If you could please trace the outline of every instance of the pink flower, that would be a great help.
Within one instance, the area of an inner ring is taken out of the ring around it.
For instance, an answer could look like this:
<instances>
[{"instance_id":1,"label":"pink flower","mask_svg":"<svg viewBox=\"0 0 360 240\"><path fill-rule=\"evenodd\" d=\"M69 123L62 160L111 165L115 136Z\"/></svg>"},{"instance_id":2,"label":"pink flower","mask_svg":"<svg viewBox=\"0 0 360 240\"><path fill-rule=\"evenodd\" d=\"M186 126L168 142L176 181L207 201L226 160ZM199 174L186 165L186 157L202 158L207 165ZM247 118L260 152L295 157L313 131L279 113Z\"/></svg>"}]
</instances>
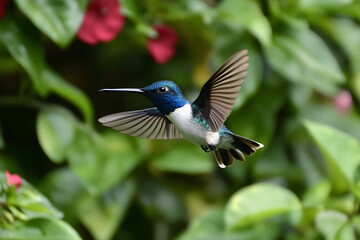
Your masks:
<instances>
[{"instance_id":1,"label":"pink flower","mask_svg":"<svg viewBox=\"0 0 360 240\"><path fill-rule=\"evenodd\" d=\"M9 186L16 185L16 190L21 186L22 182L22 180L20 176L16 174L10 174L9 171L6 170L5 172L6 174L7 182Z\"/></svg>"},{"instance_id":2,"label":"pink flower","mask_svg":"<svg viewBox=\"0 0 360 240\"><path fill-rule=\"evenodd\" d=\"M333 99L333 104L335 107L339 112L344 114L349 112L352 107L352 97L349 91L347 90L341 90L339 94Z\"/></svg>"},{"instance_id":3,"label":"pink flower","mask_svg":"<svg viewBox=\"0 0 360 240\"><path fill-rule=\"evenodd\" d=\"M6 10L6 6L8 2L8 0L0 0L0 17L1 19L4 15L6 11L4 10Z\"/></svg>"},{"instance_id":4,"label":"pink flower","mask_svg":"<svg viewBox=\"0 0 360 240\"><path fill-rule=\"evenodd\" d=\"M176 46L176 45L178 41L178 36L175 30L172 28L166 25L156 25L158 26L154 26L154 28L158 33L158 37L154 39L148 39L147 47L150 53L156 62L160 64L164 64L170 60L173 56L175 54Z\"/></svg>"},{"instance_id":5,"label":"pink flower","mask_svg":"<svg viewBox=\"0 0 360 240\"><path fill-rule=\"evenodd\" d=\"M84 42L91 45L95 45L101 42L106 42L110 41L115 38L122 28L125 22L125 18L120 11L120 5L118 0L92 0L88 6L83 22L77 34L79 38Z\"/></svg>"}]
</instances>

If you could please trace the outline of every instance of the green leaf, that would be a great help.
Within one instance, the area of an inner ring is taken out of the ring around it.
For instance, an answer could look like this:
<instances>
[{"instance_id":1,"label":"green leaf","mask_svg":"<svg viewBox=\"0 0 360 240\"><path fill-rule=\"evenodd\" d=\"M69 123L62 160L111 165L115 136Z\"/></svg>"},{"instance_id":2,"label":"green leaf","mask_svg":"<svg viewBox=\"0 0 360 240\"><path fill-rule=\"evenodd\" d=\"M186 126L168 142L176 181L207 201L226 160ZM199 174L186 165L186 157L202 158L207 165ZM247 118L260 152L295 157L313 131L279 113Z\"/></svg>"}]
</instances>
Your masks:
<instances>
[{"instance_id":1,"label":"green leaf","mask_svg":"<svg viewBox=\"0 0 360 240\"><path fill-rule=\"evenodd\" d=\"M271 217L286 213L293 212L293 214L300 214L301 206L300 202L294 193L287 189L274 184L264 183L257 183L244 188L235 193L230 199L226 206L224 215L226 228L232 230L256 224Z\"/></svg>"},{"instance_id":2,"label":"green leaf","mask_svg":"<svg viewBox=\"0 0 360 240\"><path fill-rule=\"evenodd\" d=\"M125 16L133 21L136 25L136 30L141 33L150 38L156 38L158 34L148 23L143 20L141 14L139 10L140 6L138 6L139 2L131 0L121 0L121 8L122 12Z\"/></svg>"},{"instance_id":3,"label":"green leaf","mask_svg":"<svg viewBox=\"0 0 360 240\"><path fill-rule=\"evenodd\" d=\"M270 240L279 239L280 226L276 224L258 224L252 227L253 228L243 229L239 231L225 231L224 221L223 214L224 213L223 209L217 208L208 211L204 214L190 223L190 226L175 240L219 240L217 239L226 240L253 239Z\"/></svg>"},{"instance_id":4,"label":"green leaf","mask_svg":"<svg viewBox=\"0 0 360 240\"><path fill-rule=\"evenodd\" d=\"M344 132L354 137L360 142L360 128L355 128L352 126L357 126L360 122L359 116L356 114L350 114L344 115L339 113L332 103L328 101L319 103L319 102L312 101L311 104L308 104L303 108L299 119L308 119L316 122L320 122L327 125L331 126Z\"/></svg>"},{"instance_id":5,"label":"green leaf","mask_svg":"<svg viewBox=\"0 0 360 240\"><path fill-rule=\"evenodd\" d=\"M343 194L339 196L333 196L327 199L325 203L325 208L327 209L331 209L339 211L346 214L350 216L351 215L355 212L357 211L357 207L356 202L359 200L356 200L354 194L349 193L347 194Z\"/></svg>"},{"instance_id":6,"label":"green leaf","mask_svg":"<svg viewBox=\"0 0 360 240\"><path fill-rule=\"evenodd\" d=\"M216 213L217 209L215 209L195 220L191 224L185 232L175 240L219 240L217 239L226 240L253 239L270 240L279 239L281 228L280 230L280 225L270 223L268 224L259 224L254 226L254 227L237 231L228 232L223 229L224 228L222 219L222 215L217 215Z\"/></svg>"},{"instance_id":7,"label":"green leaf","mask_svg":"<svg viewBox=\"0 0 360 240\"><path fill-rule=\"evenodd\" d=\"M351 77L349 78L351 87L359 100L360 98L360 55L356 53L360 52L360 29L359 25L355 22L349 19L343 18L313 18L312 21L315 25L323 31L327 33L345 52L349 60L349 64L351 69Z\"/></svg>"},{"instance_id":8,"label":"green leaf","mask_svg":"<svg viewBox=\"0 0 360 240\"><path fill-rule=\"evenodd\" d=\"M10 53L28 73L36 89L41 96L45 96L48 92L50 90L68 100L80 109L85 119L89 124L92 123L93 117L92 107L90 102L86 95L75 87L68 83L47 66L44 61L42 44L40 36L32 26L21 25L13 19L7 17L0 21L0 27L2 30L0 33L0 38L4 43ZM22 2L33 2L31 1L19 1Z\"/></svg>"},{"instance_id":9,"label":"green leaf","mask_svg":"<svg viewBox=\"0 0 360 240\"><path fill-rule=\"evenodd\" d=\"M77 120L73 114L64 108L57 106L49 106L41 110L37 119L37 133L40 144L43 150L52 161L59 163L67 159L69 162L72 169L87 185L90 189L94 188L93 191L97 192L96 187L104 182L100 181L96 178L99 176L98 163L103 157L102 149L100 147L102 141L99 135L86 125ZM107 179L112 179L108 177Z\"/></svg>"},{"instance_id":10,"label":"green leaf","mask_svg":"<svg viewBox=\"0 0 360 240\"><path fill-rule=\"evenodd\" d=\"M359 199L360 199L360 164L355 171L354 177L353 192L354 196Z\"/></svg>"},{"instance_id":11,"label":"green leaf","mask_svg":"<svg viewBox=\"0 0 360 240\"><path fill-rule=\"evenodd\" d=\"M308 18L316 18L321 19L327 15L348 15L355 18L360 19L360 4L358 1L350 0L333 0L329 1L323 0L299 0L298 7L301 12L305 13Z\"/></svg>"},{"instance_id":12,"label":"green leaf","mask_svg":"<svg viewBox=\"0 0 360 240\"><path fill-rule=\"evenodd\" d=\"M325 180L323 180L318 183L310 188L308 188L303 197L302 201L304 206L309 207L315 206L324 205L330 194L331 189L331 185L329 181Z\"/></svg>"},{"instance_id":13,"label":"green leaf","mask_svg":"<svg viewBox=\"0 0 360 240\"><path fill-rule=\"evenodd\" d=\"M97 198L93 198L89 197L82 201L77 210L81 220L83 223L95 238L95 239L102 240L111 239L112 236L119 227L126 213L130 203L135 193L136 187L134 180L128 180L117 186L107 192L101 196Z\"/></svg>"},{"instance_id":14,"label":"green leaf","mask_svg":"<svg viewBox=\"0 0 360 240\"><path fill-rule=\"evenodd\" d=\"M219 237L224 233L223 213L223 209L217 208L216 209L212 209L208 211L204 214L198 218L192 221L190 225L182 235L176 239L178 240L183 240L206 239L210 239L213 237L219 239L224 239Z\"/></svg>"},{"instance_id":15,"label":"green leaf","mask_svg":"<svg viewBox=\"0 0 360 240\"><path fill-rule=\"evenodd\" d=\"M194 174L207 173L211 172L214 168L215 164L211 154L206 154L197 146L192 145L182 145L174 147L170 149L166 152L154 158L154 159L151 163L160 170L188 174Z\"/></svg>"},{"instance_id":16,"label":"green leaf","mask_svg":"<svg viewBox=\"0 0 360 240\"><path fill-rule=\"evenodd\" d=\"M343 213L331 210L324 210L326 211L319 212L316 217L315 221L316 227L320 233L324 236L325 240L342 240L340 239L355 240L356 238L354 232L350 225L348 223L348 217Z\"/></svg>"},{"instance_id":17,"label":"green leaf","mask_svg":"<svg viewBox=\"0 0 360 240\"><path fill-rule=\"evenodd\" d=\"M40 144L43 150L52 161L59 163L67 159L70 165L70 167L85 185L90 192L94 194L99 194L107 190L126 177L140 162L142 154L134 143L130 142L128 136L121 135L114 131L100 135L90 127L77 120L72 113L61 107L55 106L51 106L41 110L37 119L37 133Z\"/></svg>"},{"instance_id":18,"label":"green leaf","mask_svg":"<svg viewBox=\"0 0 360 240\"><path fill-rule=\"evenodd\" d=\"M101 171L97 170L97 173L94 180L97 181L96 186L101 190L105 190L119 182L124 180L142 161L142 153L138 147L132 142L129 136L122 135L117 132L113 131L107 131L102 136L102 145L97 147L105 153L105 157L98 160L101 165Z\"/></svg>"},{"instance_id":19,"label":"green leaf","mask_svg":"<svg viewBox=\"0 0 360 240\"><path fill-rule=\"evenodd\" d=\"M38 139L41 146L43 150L49 158L53 161L57 163L61 163L64 159L66 155L68 149L71 145L73 141L74 135L74 122L75 120L72 114L63 108L57 107L44 107L39 113L37 118L36 127Z\"/></svg>"},{"instance_id":20,"label":"green leaf","mask_svg":"<svg viewBox=\"0 0 360 240\"><path fill-rule=\"evenodd\" d=\"M43 178L39 187L40 191L46 195L53 204L63 212L67 222L73 222L78 221L78 217L76 211L74 211L74 206L78 204L80 199L84 196L88 196L89 194L81 183L78 177L67 167L62 167L52 171Z\"/></svg>"},{"instance_id":21,"label":"green leaf","mask_svg":"<svg viewBox=\"0 0 360 240\"><path fill-rule=\"evenodd\" d=\"M141 154L135 146L129 141L129 137L125 136L113 131L106 133L102 136L86 126L77 129L73 143L67 154L71 169L76 173L85 184L88 190L93 194L98 195L107 190L126 177L141 161Z\"/></svg>"},{"instance_id":22,"label":"green leaf","mask_svg":"<svg viewBox=\"0 0 360 240\"><path fill-rule=\"evenodd\" d=\"M93 117L92 107L90 102L86 95L73 86L69 84L47 66L44 61L42 44L40 36L34 28L30 26L20 24L13 19L7 17L0 21L0 27L2 30L0 33L0 38L4 43L10 53L28 73L32 81L34 86L40 95L45 96L50 89L55 93L68 100L80 109L85 119L89 124L92 123ZM31 1L20 1L23 2L33 2Z\"/></svg>"},{"instance_id":23,"label":"green leaf","mask_svg":"<svg viewBox=\"0 0 360 240\"><path fill-rule=\"evenodd\" d=\"M138 1L126 0L121 0L122 11L125 16L129 18L133 21L141 21L141 15L139 11Z\"/></svg>"},{"instance_id":24,"label":"green leaf","mask_svg":"<svg viewBox=\"0 0 360 240\"><path fill-rule=\"evenodd\" d=\"M300 0L298 4L300 9L310 15L312 15L316 16L323 13L327 12L331 9L338 9L338 11L343 6L349 5L349 3L353 1L351 0L333 0L329 1L323 0Z\"/></svg>"},{"instance_id":25,"label":"green leaf","mask_svg":"<svg viewBox=\"0 0 360 240\"><path fill-rule=\"evenodd\" d=\"M89 99L86 94L79 89L74 86L70 84L64 79L51 69L48 67L46 67L42 75L48 86L51 91L57 94L65 99L69 101L77 107L78 107L82 114L86 122L90 125L92 125L93 119L93 110L92 105Z\"/></svg>"},{"instance_id":26,"label":"green leaf","mask_svg":"<svg viewBox=\"0 0 360 240\"><path fill-rule=\"evenodd\" d=\"M307 120L303 122L307 130L323 154L330 168L331 180L334 187L339 191L345 191L352 188L355 178L355 172L360 162L360 145L358 141L351 136L334 128L318 123ZM342 181L344 184L339 185Z\"/></svg>"},{"instance_id":27,"label":"green leaf","mask_svg":"<svg viewBox=\"0 0 360 240\"><path fill-rule=\"evenodd\" d=\"M87 190L92 194L100 194L101 191L105 191L105 190L98 186L103 184L103 178L99 178L99 174L102 169L100 164L100 160L104 159L103 152L98 148L101 144L101 138L95 133L94 133L89 129L80 125L80 127L76 129L73 140L71 145L66 153L66 156L70 165L70 167L74 172L80 179L82 183L86 186Z\"/></svg>"},{"instance_id":28,"label":"green leaf","mask_svg":"<svg viewBox=\"0 0 360 240\"><path fill-rule=\"evenodd\" d=\"M357 215L353 217L352 222L353 225L355 229L358 234L360 233L360 215Z\"/></svg>"},{"instance_id":29,"label":"green leaf","mask_svg":"<svg viewBox=\"0 0 360 240\"><path fill-rule=\"evenodd\" d=\"M214 19L215 13L214 15L215 10L208 5L208 4L201 0L179 0L181 1L162 2L161 7L165 8L164 9L164 14L162 15L162 19L165 22L176 22L189 21L195 24L200 24L204 26L209 26Z\"/></svg>"},{"instance_id":30,"label":"green leaf","mask_svg":"<svg viewBox=\"0 0 360 240\"><path fill-rule=\"evenodd\" d=\"M331 6L331 12L334 13L340 13L346 15L350 15L348 16L354 17L355 20L359 20L360 18L360 2L358 1L352 1L348 0L348 4L335 5L335 4ZM346 0L344 0L345 3ZM340 1L342 0L337 0Z\"/></svg>"},{"instance_id":31,"label":"green leaf","mask_svg":"<svg viewBox=\"0 0 360 240\"><path fill-rule=\"evenodd\" d=\"M33 84L39 95L44 96L47 94L48 90L46 82L42 79L42 74L44 67L44 56L41 38L37 31L31 25L21 24L17 21L13 19L7 14L0 22L0 39L4 44L14 59L23 67L30 77Z\"/></svg>"},{"instance_id":32,"label":"green leaf","mask_svg":"<svg viewBox=\"0 0 360 240\"><path fill-rule=\"evenodd\" d=\"M240 1L236 0L224 0L219 4L218 9L218 18L228 21L232 24L236 24L236 27L242 26L255 36L264 47L269 46L271 42L272 32L271 27L267 19L263 14L260 7L256 1L248 0L244 0Z\"/></svg>"},{"instance_id":33,"label":"green leaf","mask_svg":"<svg viewBox=\"0 0 360 240\"><path fill-rule=\"evenodd\" d=\"M0 238L4 240L18 240L20 239L25 240L29 239L30 240L36 239L37 240L80 240L80 237L72 227L63 221L50 218L36 218L23 222L18 222L13 226L14 228L10 230L5 229L1 229L0 234Z\"/></svg>"},{"instance_id":34,"label":"green leaf","mask_svg":"<svg viewBox=\"0 0 360 240\"><path fill-rule=\"evenodd\" d=\"M345 78L335 58L326 45L324 41L304 24L296 26L287 26L284 31L274 34L274 40L272 45L265 50L266 57L271 66L278 72L291 81L313 87L320 92L327 94L335 94L339 84L344 83Z\"/></svg>"},{"instance_id":35,"label":"green leaf","mask_svg":"<svg viewBox=\"0 0 360 240\"><path fill-rule=\"evenodd\" d=\"M34 25L61 47L66 47L71 42L82 22L83 18L89 0L58 0L54 1L40 0L15 0L16 3L20 10L32 21Z\"/></svg>"}]
</instances>

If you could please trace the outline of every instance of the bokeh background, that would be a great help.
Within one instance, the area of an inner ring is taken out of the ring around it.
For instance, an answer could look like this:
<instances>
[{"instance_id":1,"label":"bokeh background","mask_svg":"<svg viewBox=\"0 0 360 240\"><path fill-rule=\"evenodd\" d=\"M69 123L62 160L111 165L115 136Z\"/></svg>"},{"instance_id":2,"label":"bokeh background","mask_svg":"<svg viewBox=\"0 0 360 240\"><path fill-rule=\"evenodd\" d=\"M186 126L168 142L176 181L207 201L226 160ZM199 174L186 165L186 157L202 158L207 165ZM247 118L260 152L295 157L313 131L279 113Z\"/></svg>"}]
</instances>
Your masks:
<instances>
[{"instance_id":1,"label":"bokeh background","mask_svg":"<svg viewBox=\"0 0 360 240\"><path fill-rule=\"evenodd\" d=\"M360 29L360 1L354 0L133 0L13 0L0 0L0 210L0 238L5 239L125 239L187 240L198 239L360 239L359 199L360 195ZM218 168L212 154L203 152L201 148L183 140L149 140L130 137L101 126L96 120L106 114L149 107L151 103L144 97L126 93L99 93L100 88L143 87L159 80L174 80L190 100L194 100L205 82L223 61L241 49L249 49L250 66L248 75L226 124L233 132L263 143L265 147L242 163L238 162L225 169ZM22 177L21 187L13 187L5 170Z\"/></svg>"}]
</instances>

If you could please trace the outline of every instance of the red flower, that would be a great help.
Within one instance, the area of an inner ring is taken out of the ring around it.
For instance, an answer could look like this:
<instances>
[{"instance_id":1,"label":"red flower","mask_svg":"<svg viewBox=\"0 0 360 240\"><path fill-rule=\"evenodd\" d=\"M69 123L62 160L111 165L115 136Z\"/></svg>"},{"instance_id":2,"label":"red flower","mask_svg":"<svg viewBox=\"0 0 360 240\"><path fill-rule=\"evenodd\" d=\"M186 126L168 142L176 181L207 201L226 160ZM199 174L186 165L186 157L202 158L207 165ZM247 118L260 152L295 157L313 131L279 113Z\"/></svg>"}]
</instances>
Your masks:
<instances>
[{"instance_id":1,"label":"red flower","mask_svg":"<svg viewBox=\"0 0 360 240\"><path fill-rule=\"evenodd\" d=\"M347 90L342 90L333 100L333 104L335 107L339 112L344 114L349 112L352 107L352 97L349 91Z\"/></svg>"},{"instance_id":2,"label":"red flower","mask_svg":"<svg viewBox=\"0 0 360 240\"><path fill-rule=\"evenodd\" d=\"M77 34L80 39L87 44L94 45L100 42L106 42L110 41L115 38L122 28L125 22L125 18L120 11L120 5L118 0L92 0L88 6L83 22Z\"/></svg>"},{"instance_id":3,"label":"red flower","mask_svg":"<svg viewBox=\"0 0 360 240\"><path fill-rule=\"evenodd\" d=\"M9 186L16 185L16 190L21 186L22 182L22 180L20 176L16 174L10 174L9 171L6 170L5 172L6 174L7 182Z\"/></svg>"},{"instance_id":4,"label":"red flower","mask_svg":"<svg viewBox=\"0 0 360 240\"><path fill-rule=\"evenodd\" d=\"M0 17L1 19L4 15L6 11L4 10L6 10L6 6L8 2L8 0L0 0Z\"/></svg>"},{"instance_id":5,"label":"red flower","mask_svg":"<svg viewBox=\"0 0 360 240\"><path fill-rule=\"evenodd\" d=\"M154 26L154 28L158 33L158 37L155 39L148 39L148 41L147 46L150 53L156 62L160 64L164 64L170 60L173 56L175 54L176 46L176 45L178 41L178 37L176 31L172 28L166 25L156 25L158 26Z\"/></svg>"}]
</instances>

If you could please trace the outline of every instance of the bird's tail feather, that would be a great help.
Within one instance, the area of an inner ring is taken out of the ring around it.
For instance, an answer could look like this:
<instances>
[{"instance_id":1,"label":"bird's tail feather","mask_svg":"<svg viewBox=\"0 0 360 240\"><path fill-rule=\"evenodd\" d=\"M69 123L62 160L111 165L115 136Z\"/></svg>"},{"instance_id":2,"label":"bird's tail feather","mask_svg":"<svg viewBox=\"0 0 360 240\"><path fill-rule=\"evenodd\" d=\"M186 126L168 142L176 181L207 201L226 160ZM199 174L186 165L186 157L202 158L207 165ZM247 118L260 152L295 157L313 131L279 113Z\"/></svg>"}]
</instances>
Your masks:
<instances>
[{"instance_id":1,"label":"bird's tail feather","mask_svg":"<svg viewBox=\"0 0 360 240\"><path fill-rule=\"evenodd\" d=\"M234 142L232 144L235 148L239 150L243 153L247 155L250 155L256 152L256 150L263 147L263 144L260 143L250 139L238 135L231 133L227 133L229 134L234 138Z\"/></svg>"},{"instance_id":2,"label":"bird's tail feather","mask_svg":"<svg viewBox=\"0 0 360 240\"><path fill-rule=\"evenodd\" d=\"M214 151L213 152L218 165L220 166L218 167L224 168L233 164L233 157L229 150L227 150L219 148L220 149L218 149Z\"/></svg>"},{"instance_id":3,"label":"bird's tail feather","mask_svg":"<svg viewBox=\"0 0 360 240\"><path fill-rule=\"evenodd\" d=\"M232 133L227 133L229 134L234 138L234 142L232 144L235 149L224 149L220 148L214 151L214 155L219 167L224 168L233 164L233 158L234 158L241 161L245 161L245 159L244 154L249 155L253 154L258 149L263 147L263 144L257 142L252 140Z\"/></svg>"}]
</instances>

